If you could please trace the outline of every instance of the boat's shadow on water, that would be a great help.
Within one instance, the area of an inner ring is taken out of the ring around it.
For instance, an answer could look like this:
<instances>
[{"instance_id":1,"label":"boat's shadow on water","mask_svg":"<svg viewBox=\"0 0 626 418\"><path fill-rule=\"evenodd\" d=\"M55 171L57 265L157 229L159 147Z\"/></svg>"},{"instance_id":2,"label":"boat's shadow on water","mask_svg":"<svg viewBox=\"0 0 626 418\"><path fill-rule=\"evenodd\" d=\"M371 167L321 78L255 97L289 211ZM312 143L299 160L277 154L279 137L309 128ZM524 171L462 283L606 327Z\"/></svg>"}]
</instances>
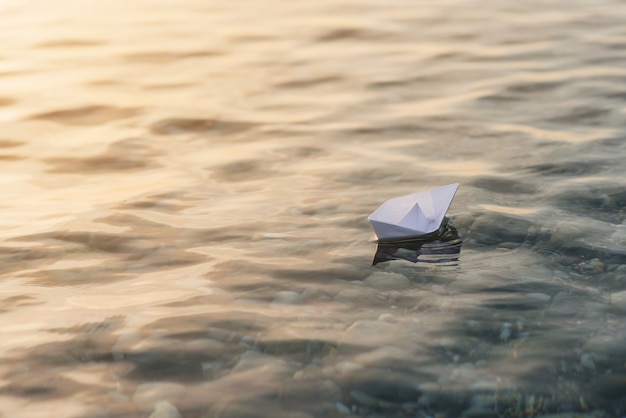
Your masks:
<instances>
[{"instance_id":1,"label":"boat's shadow on water","mask_svg":"<svg viewBox=\"0 0 626 418\"><path fill-rule=\"evenodd\" d=\"M420 237L398 241L379 241L377 247L372 264L376 265L383 262L394 260L404 260L416 263L443 264L454 266L458 265L462 245L462 241L456 229L446 219L439 230L433 233Z\"/></svg>"}]
</instances>

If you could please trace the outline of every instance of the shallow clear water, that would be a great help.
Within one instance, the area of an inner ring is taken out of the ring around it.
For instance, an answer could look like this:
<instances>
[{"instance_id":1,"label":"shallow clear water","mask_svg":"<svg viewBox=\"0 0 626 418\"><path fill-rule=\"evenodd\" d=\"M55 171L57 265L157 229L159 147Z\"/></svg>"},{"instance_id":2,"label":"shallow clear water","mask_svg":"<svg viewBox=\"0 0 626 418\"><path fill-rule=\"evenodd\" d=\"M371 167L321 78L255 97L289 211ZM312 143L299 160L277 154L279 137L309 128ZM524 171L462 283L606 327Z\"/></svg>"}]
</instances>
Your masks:
<instances>
[{"instance_id":1,"label":"shallow clear water","mask_svg":"<svg viewBox=\"0 0 626 418\"><path fill-rule=\"evenodd\" d=\"M626 414L626 128L626 3L619 1L315 1L102 1L0 1L0 181L1 185L0 410L7 417L202 417L462 416L471 417L544 415L614 417ZM366 216L386 199L458 181L462 183L448 215L462 240L459 259L440 264L395 260L372 265L376 248Z\"/></svg>"}]
</instances>

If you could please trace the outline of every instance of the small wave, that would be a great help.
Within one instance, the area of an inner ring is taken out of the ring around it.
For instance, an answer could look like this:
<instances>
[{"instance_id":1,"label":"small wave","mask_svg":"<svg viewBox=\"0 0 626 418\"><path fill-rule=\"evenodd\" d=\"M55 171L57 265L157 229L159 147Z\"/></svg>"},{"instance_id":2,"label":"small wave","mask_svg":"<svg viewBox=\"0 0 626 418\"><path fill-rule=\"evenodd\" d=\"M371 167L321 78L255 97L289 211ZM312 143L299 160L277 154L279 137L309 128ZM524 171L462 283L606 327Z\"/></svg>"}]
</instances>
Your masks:
<instances>
[{"instance_id":1,"label":"small wave","mask_svg":"<svg viewBox=\"0 0 626 418\"><path fill-rule=\"evenodd\" d=\"M99 105L94 105L90 106L84 106L75 108L65 109L42 113L31 116L31 119L38 119L68 125L94 125L132 117L138 114L138 109L128 108L123 108Z\"/></svg>"},{"instance_id":2,"label":"small wave","mask_svg":"<svg viewBox=\"0 0 626 418\"><path fill-rule=\"evenodd\" d=\"M16 103L16 100L11 98L4 97L0 97L0 107L13 105L14 104Z\"/></svg>"},{"instance_id":3,"label":"small wave","mask_svg":"<svg viewBox=\"0 0 626 418\"><path fill-rule=\"evenodd\" d=\"M105 152L99 155L81 158L77 157L59 157L46 159L45 162L50 165L48 172L61 173L92 174L157 168L162 166L153 158L160 153L147 145L145 141L140 138L126 138L113 143Z\"/></svg>"},{"instance_id":4,"label":"small wave","mask_svg":"<svg viewBox=\"0 0 626 418\"><path fill-rule=\"evenodd\" d=\"M220 55L221 53L214 51L209 51L200 50L196 51L186 51L182 52L166 51L144 52L127 54L123 57L129 62L152 63L164 63L175 62L182 59L201 58L211 56Z\"/></svg>"},{"instance_id":5,"label":"small wave","mask_svg":"<svg viewBox=\"0 0 626 418\"><path fill-rule=\"evenodd\" d=\"M17 147L25 144L24 142L16 141L8 139L0 139L0 148L6 148Z\"/></svg>"},{"instance_id":6,"label":"small wave","mask_svg":"<svg viewBox=\"0 0 626 418\"><path fill-rule=\"evenodd\" d=\"M107 42L100 40L76 39L58 39L36 44L35 47L38 48L88 48L105 44Z\"/></svg>"},{"instance_id":7,"label":"small wave","mask_svg":"<svg viewBox=\"0 0 626 418\"><path fill-rule=\"evenodd\" d=\"M205 134L213 131L226 132L232 133L249 129L252 125L251 123L232 121L217 120L198 118L166 118L153 123L150 128L152 133L160 135L168 135L187 134L191 133L198 134Z\"/></svg>"}]
</instances>

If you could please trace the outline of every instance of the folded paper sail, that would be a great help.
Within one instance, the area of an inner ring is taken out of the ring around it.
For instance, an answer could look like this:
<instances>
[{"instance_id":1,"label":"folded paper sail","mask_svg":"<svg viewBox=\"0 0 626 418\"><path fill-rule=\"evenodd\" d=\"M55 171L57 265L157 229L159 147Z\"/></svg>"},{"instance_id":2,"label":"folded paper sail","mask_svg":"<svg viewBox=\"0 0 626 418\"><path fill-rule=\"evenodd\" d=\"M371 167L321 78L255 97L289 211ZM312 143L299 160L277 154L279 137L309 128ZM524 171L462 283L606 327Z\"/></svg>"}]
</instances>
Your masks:
<instances>
[{"instance_id":1,"label":"folded paper sail","mask_svg":"<svg viewBox=\"0 0 626 418\"><path fill-rule=\"evenodd\" d=\"M459 186L458 182L437 188L391 199L385 202L368 217L371 224L379 240L387 241L412 238L428 234L438 230L441 224Z\"/></svg>"}]
</instances>

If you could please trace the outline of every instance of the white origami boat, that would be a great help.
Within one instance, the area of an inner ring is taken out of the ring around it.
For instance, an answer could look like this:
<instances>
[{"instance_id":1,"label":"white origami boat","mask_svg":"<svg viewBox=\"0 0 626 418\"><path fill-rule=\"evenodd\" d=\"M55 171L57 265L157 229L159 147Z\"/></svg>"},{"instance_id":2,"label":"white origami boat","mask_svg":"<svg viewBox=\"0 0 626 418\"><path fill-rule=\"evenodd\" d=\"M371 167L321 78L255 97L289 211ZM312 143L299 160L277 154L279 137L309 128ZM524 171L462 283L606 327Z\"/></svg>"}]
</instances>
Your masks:
<instances>
[{"instance_id":1,"label":"white origami boat","mask_svg":"<svg viewBox=\"0 0 626 418\"><path fill-rule=\"evenodd\" d=\"M414 238L431 233L439 229L450 206L460 183L455 183L449 185L391 199L385 202L367 218L371 224L379 240L386 241Z\"/></svg>"}]
</instances>

